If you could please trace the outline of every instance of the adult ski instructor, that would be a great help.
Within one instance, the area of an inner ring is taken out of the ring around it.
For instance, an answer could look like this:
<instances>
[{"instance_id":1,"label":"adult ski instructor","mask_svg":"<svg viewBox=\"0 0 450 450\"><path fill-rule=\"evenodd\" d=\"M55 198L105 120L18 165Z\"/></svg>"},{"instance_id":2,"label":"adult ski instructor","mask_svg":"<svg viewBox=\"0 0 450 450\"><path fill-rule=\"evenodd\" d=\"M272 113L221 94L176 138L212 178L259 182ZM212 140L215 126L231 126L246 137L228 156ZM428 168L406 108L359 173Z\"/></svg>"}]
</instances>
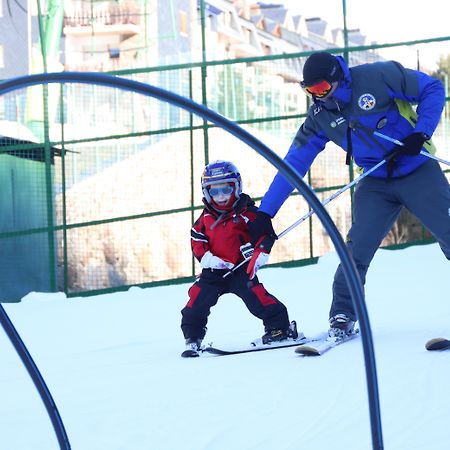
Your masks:
<instances>
[{"instance_id":1,"label":"adult ski instructor","mask_svg":"<svg viewBox=\"0 0 450 450\"><path fill-rule=\"evenodd\" d=\"M347 162L352 158L363 171L367 171L383 160L387 161L358 183L354 193L354 221L347 237L347 244L364 285L367 271L377 249L391 228L403 207L411 211L436 238L445 256L450 260L450 186L437 161L420 154L422 150L434 153L435 149L430 139L438 124L446 100L442 82L422 72L409 69L394 61L369 63L349 68L343 58L326 52L319 52L311 55L304 64L302 87L313 101L305 121L299 129L284 160L304 176L319 153L324 149L327 142L332 141L347 152ZM276 237L271 221L294 188L278 172L263 198L256 219L250 226L251 241L256 247L253 259L265 251L258 246L264 236ZM330 315L330 336L339 336L352 333L357 319L342 267L339 265L334 277ZM381 136L386 136L401 141L403 145L395 145Z\"/></svg>"}]
</instances>

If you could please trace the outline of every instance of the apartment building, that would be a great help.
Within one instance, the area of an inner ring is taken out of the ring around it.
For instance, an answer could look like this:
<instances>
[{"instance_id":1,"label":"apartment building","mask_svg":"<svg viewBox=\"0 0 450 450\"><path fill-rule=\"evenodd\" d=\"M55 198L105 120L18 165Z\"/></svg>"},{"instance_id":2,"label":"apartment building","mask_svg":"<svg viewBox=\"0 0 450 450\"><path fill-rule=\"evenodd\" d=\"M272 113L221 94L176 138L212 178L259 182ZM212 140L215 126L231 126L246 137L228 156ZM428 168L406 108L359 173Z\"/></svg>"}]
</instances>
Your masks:
<instances>
[{"instance_id":1,"label":"apartment building","mask_svg":"<svg viewBox=\"0 0 450 450\"><path fill-rule=\"evenodd\" d=\"M242 0L134 0L95 2L80 0L66 0L63 32L65 47L64 63L66 70L97 70L101 71L148 66L155 66L214 59L229 59L316 50L344 46L342 29L333 29L324 21L319 18L310 18L293 14L281 5ZM364 44L366 38L354 29L349 35L350 43Z\"/></svg>"},{"instance_id":2,"label":"apartment building","mask_svg":"<svg viewBox=\"0 0 450 450\"><path fill-rule=\"evenodd\" d=\"M35 7L29 6L24 2L25 6L22 6L22 2L16 2L9 0L0 0L0 28L2 32L0 34L0 79L5 79L29 73L31 66L31 54L33 46L38 45L39 39L39 33L37 16Z\"/></svg>"}]
</instances>

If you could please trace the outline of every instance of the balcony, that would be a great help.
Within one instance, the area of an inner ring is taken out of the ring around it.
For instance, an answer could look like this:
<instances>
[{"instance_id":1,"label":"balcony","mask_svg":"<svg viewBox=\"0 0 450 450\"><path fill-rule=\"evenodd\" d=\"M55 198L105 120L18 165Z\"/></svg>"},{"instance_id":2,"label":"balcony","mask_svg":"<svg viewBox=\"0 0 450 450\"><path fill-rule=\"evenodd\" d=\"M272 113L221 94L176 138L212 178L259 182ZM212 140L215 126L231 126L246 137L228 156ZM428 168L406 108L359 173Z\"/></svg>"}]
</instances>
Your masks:
<instances>
[{"instance_id":1,"label":"balcony","mask_svg":"<svg viewBox=\"0 0 450 450\"><path fill-rule=\"evenodd\" d=\"M64 35L73 37L93 35L104 35L117 34L122 35L124 39L128 38L139 33L140 29L140 11L138 6L133 3L127 3L119 6L116 2L108 2L97 6L93 9L84 6L70 10L66 9L64 20Z\"/></svg>"}]
</instances>

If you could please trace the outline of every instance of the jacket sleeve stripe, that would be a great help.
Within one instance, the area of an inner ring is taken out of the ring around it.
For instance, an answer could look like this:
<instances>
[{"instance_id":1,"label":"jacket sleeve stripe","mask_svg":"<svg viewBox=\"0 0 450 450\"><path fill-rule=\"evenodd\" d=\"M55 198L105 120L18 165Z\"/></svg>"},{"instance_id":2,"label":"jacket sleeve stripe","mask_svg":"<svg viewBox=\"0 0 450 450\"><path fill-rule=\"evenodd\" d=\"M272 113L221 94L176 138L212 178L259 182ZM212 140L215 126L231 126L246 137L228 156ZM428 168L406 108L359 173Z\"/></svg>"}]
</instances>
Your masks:
<instances>
[{"instance_id":1,"label":"jacket sleeve stripe","mask_svg":"<svg viewBox=\"0 0 450 450\"><path fill-rule=\"evenodd\" d=\"M203 242L207 242L205 243L209 242L204 234L197 231L193 228L191 230L191 239L195 241Z\"/></svg>"}]
</instances>

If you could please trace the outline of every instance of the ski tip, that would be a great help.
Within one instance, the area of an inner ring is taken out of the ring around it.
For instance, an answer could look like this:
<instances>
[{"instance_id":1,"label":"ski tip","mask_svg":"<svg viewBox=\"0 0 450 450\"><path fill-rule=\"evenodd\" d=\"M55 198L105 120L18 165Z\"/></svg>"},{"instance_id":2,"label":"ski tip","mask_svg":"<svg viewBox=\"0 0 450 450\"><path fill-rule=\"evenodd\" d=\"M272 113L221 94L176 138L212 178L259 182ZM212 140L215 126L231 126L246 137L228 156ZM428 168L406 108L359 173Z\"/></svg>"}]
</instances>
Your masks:
<instances>
[{"instance_id":1,"label":"ski tip","mask_svg":"<svg viewBox=\"0 0 450 450\"><path fill-rule=\"evenodd\" d=\"M214 347L209 346L202 349L202 352L205 352L210 354L222 356L232 354L233 352L228 351L219 349Z\"/></svg>"},{"instance_id":2,"label":"ski tip","mask_svg":"<svg viewBox=\"0 0 450 450\"><path fill-rule=\"evenodd\" d=\"M450 349L450 340L449 340L445 338L434 338L425 343L425 347L427 351L443 350Z\"/></svg>"},{"instance_id":3,"label":"ski tip","mask_svg":"<svg viewBox=\"0 0 450 450\"><path fill-rule=\"evenodd\" d=\"M295 353L298 354L305 356L320 356L320 354L319 350L313 347L303 345L295 348Z\"/></svg>"}]
</instances>

